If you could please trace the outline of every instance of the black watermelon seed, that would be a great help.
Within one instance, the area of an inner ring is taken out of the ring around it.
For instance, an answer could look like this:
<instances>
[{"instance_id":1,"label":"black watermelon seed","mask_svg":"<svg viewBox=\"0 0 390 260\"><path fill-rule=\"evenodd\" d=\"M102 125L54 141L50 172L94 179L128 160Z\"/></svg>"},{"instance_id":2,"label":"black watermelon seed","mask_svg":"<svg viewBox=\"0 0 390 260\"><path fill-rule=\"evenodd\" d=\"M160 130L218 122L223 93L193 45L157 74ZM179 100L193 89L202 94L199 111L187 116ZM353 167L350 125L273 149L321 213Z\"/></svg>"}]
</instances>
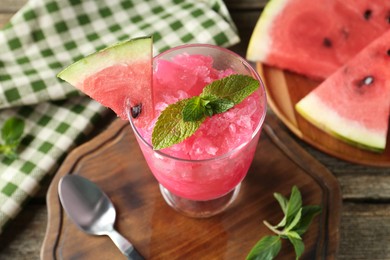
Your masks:
<instances>
[{"instance_id":1,"label":"black watermelon seed","mask_svg":"<svg viewBox=\"0 0 390 260\"><path fill-rule=\"evenodd\" d=\"M372 14L372 10L368 9L364 12L364 14L363 15L366 20L369 20L371 18Z\"/></svg>"},{"instance_id":2,"label":"black watermelon seed","mask_svg":"<svg viewBox=\"0 0 390 260\"><path fill-rule=\"evenodd\" d=\"M390 56L390 49L387 50L387 55Z\"/></svg>"},{"instance_id":3,"label":"black watermelon seed","mask_svg":"<svg viewBox=\"0 0 390 260\"><path fill-rule=\"evenodd\" d=\"M332 41L328 38L324 38L323 43L324 46L329 48L332 47Z\"/></svg>"},{"instance_id":4,"label":"black watermelon seed","mask_svg":"<svg viewBox=\"0 0 390 260\"><path fill-rule=\"evenodd\" d=\"M133 118L137 118L141 113L142 109L142 104L138 104L138 105L131 107L131 115Z\"/></svg>"}]
</instances>

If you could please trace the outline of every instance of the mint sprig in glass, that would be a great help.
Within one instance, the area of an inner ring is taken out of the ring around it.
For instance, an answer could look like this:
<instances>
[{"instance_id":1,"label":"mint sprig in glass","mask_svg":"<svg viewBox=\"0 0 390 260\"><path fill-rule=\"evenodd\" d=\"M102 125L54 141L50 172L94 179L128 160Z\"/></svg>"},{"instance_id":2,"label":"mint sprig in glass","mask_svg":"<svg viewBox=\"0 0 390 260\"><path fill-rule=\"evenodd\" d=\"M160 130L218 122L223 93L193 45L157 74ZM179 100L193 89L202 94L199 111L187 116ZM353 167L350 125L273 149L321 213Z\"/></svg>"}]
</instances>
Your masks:
<instances>
[{"instance_id":1,"label":"mint sprig in glass","mask_svg":"<svg viewBox=\"0 0 390 260\"><path fill-rule=\"evenodd\" d=\"M174 144L179 143L195 133L205 119L216 114L223 113L241 102L259 88L260 82L249 76L243 75L230 75L230 76L214 81L205 87L200 95L190 98L182 100L168 106L160 115L155 125L152 136L152 144L155 150L166 148Z\"/></svg>"}]
</instances>

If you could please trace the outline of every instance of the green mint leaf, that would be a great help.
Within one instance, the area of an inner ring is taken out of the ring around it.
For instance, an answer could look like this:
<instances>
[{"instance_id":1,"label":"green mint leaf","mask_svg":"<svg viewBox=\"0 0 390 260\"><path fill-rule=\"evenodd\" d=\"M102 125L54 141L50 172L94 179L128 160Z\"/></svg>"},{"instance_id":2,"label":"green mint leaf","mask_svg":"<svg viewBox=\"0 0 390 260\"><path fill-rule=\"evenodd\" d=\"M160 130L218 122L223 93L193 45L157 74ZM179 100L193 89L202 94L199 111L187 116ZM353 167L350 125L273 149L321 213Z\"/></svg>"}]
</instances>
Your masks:
<instances>
[{"instance_id":1,"label":"green mint leaf","mask_svg":"<svg viewBox=\"0 0 390 260\"><path fill-rule=\"evenodd\" d=\"M279 193L274 193L274 198L278 201L281 208L284 214L288 213L287 212L288 199L284 197L284 196Z\"/></svg>"},{"instance_id":2,"label":"green mint leaf","mask_svg":"<svg viewBox=\"0 0 390 260\"><path fill-rule=\"evenodd\" d=\"M228 110L234 106L234 102L230 100L226 99L217 99L215 100L210 102L209 105L211 108L213 112L213 114L217 114L222 113Z\"/></svg>"},{"instance_id":3,"label":"green mint leaf","mask_svg":"<svg viewBox=\"0 0 390 260\"><path fill-rule=\"evenodd\" d=\"M246 256L246 260L271 260L275 258L277 256L281 249L281 244L282 246L281 240L279 236L273 236L275 235L271 236L266 236L256 243L256 244L249 253L247 257Z\"/></svg>"},{"instance_id":4,"label":"green mint leaf","mask_svg":"<svg viewBox=\"0 0 390 260\"><path fill-rule=\"evenodd\" d=\"M297 232L293 231L287 231L289 232L285 232L285 236L288 238L293 238L302 240L301 239L301 237Z\"/></svg>"},{"instance_id":5,"label":"green mint leaf","mask_svg":"<svg viewBox=\"0 0 390 260\"><path fill-rule=\"evenodd\" d=\"M285 226L287 221L286 214L281 221L274 227L277 228L281 228Z\"/></svg>"},{"instance_id":6,"label":"green mint leaf","mask_svg":"<svg viewBox=\"0 0 390 260\"><path fill-rule=\"evenodd\" d=\"M259 82L253 78L249 76L245 75L238 75L234 74L236 75L231 75L222 79L214 81L203 89L201 96L213 95L221 99L226 99L230 100L234 102L234 104L238 104L251 94L256 90L257 90L259 86Z\"/></svg>"},{"instance_id":7,"label":"green mint leaf","mask_svg":"<svg viewBox=\"0 0 390 260\"><path fill-rule=\"evenodd\" d=\"M221 99L212 95L202 96L204 97L197 96L190 98L184 107L182 112L184 121L195 121L202 120L206 116L211 116L215 114L222 113L226 111L234 106L234 102L230 100L226 99Z\"/></svg>"},{"instance_id":8,"label":"green mint leaf","mask_svg":"<svg viewBox=\"0 0 390 260\"><path fill-rule=\"evenodd\" d=\"M288 236L288 238L292 245L293 245L297 260L301 257L304 251L305 247L303 241L299 238L297 238L293 236Z\"/></svg>"},{"instance_id":9,"label":"green mint leaf","mask_svg":"<svg viewBox=\"0 0 390 260\"><path fill-rule=\"evenodd\" d=\"M293 186L290 197L288 203L287 208L286 221L286 225L289 225L294 218L295 216L302 206L302 198L300 192L296 186Z\"/></svg>"},{"instance_id":10,"label":"green mint leaf","mask_svg":"<svg viewBox=\"0 0 390 260\"><path fill-rule=\"evenodd\" d=\"M6 157L10 159L15 159L17 156L16 149L19 144L23 134L25 125L24 121L18 118L16 118L12 117L5 121L2 127L1 131L1 135L4 142L5 143L0 145L0 153L1 153Z\"/></svg>"},{"instance_id":11,"label":"green mint leaf","mask_svg":"<svg viewBox=\"0 0 390 260\"><path fill-rule=\"evenodd\" d=\"M202 102L201 98L197 96L194 97L189 99L184 106L182 111L183 119L183 120L187 122L190 121L196 121L200 120L204 118L206 113L206 107L207 103L206 102Z\"/></svg>"},{"instance_id":12,"label":"green mint leaf","mask_svg":"<svg viewBox=\"0 0 390 260\"><path fill-rule=\"evenodd\" d=\"M214 115L213 109L212 108L210 104L212 102L216 99L218 98L210 95L209 96L205 96L199 97L201 101L201 103L204 108L204 115L210 117Z\"/></svg>"},{"instance_id":13,"label":"green mint leaf","mask_svg":"<svg viewBox=\"0 0 390 260\"><path fill-rule=\"evenodd\" d=\"M286 232L287 232L291 230L300 222L302 213L302 208L299 209L299 210L292 220L290 224L283 230Z\"/></svg>"},{"instance_id":14,"label":"green mint leaf","mask_svg":"<svg viewBox=\"0 0 390 260\"><path fill-rule=\"evenodd\" d=\"M2 139L4 140L5 144L17 144L20 140L24 131L24 127L25 127L24 121L18 118L8 118L10 119L6 120L3 126L1 131L2 135Z\"/></svg>"},{"instance_id":15,"label":"green mint leaf","mask_svg":"<svg viewBox=\"0 0 390 260\"><path fill-rule=\"evenodd\" d=\"M287 215L288 199L284 197L284 196L279 193L274 193L274 197L278 202L284 214L284 216L282 220L276 225L276 228L283 227L286 225L287 218L286 215Z\"/></svg>"},{"instance_id":16,"label":"green mint leaf","mask_svg":"<svg viewBox=\"0 0 390 260\"><path fill-rule=\"evenodd\" d=\"M315 216L321 212L321 207L317 205L308 205L310 206L306 206L302 207L302 214L301 219L297 225L293 228L294 231L301 235L306 232L312 221Z\"/></svg>"},{"instance_id":17,"label":"green mint leaf","mask_svg":"<svg viewBox=\"0 0 390 260\"><path fill-rule=\"evenodd\" d=\"M152 137L152 144L154 149L161 149L165 148L182 141L193 134L199 127L205 118L198 121L184 121L182 114L183 109L189 99L185 99L170 105L162 112L157 121L153 130Z\"/></svg>"},{"instance_id":18,"label":"green mint leaf","mask_svg":"<svg viewBox=\"0 0 390 260\"><path fill-rule=\"evenodd\" d=\"M153 130L152 137L152 145L155 150L166 148L182 141L196 132L196 131L207 116L212 116L215 114L222 113L226 111L242 101L259 87L259 82L251 77L243 75L230 75L229 77L214 81L205 87L199 96L179 101L176 103L168 106L160 115Z\"/></svg>"},{"instance_id":19,"label":"green mint leaf","mask_svg":"<svg viewBox=\"0 0 390 260\"><path fill-rule=\"evenodd\" d=\"M296 255L296 259L299 259L303 253L305 248L301 236L306 232L314 217L321 212L321 207L317 205L302 206L302 198L299 189L295 186L293 186L289 199L286 198L278 193L274 193L274 196L279 203L285 215L282 220L277 226L273 226L265 220L263 222L270 230L276 234L276 236L267 236L262 239L253 247L248 256L247 259L273 259L266 253L270 252L266 249L277 239L275 237L279 238L281 244L281 239L288 239L293 245ZM274 237L272 241L270 237Z\"/></svg>"},{"instance_id":20,"label":"green mint leaf","mask_svg":"<svg viewBox=\"0 0 390 260\"><path fill-rule=\"evenodd\" d=\"M2 154L6 157L10 159L14 159L17 158L16 149L16 145L0 145L0 153Z\"/></svg>"},{"instance_id":21,"label":"green mint leaf","mask_svg":"<svg viewBox=\"0 0 390 260\"><path fill-rule=\"evenodd\" d=\"M286 198L282 195L278 193L274 193L274 196L279 203L281 207L284 214L284 216L282 220L275 226L278 228L283 227L290 224L293 219L296 215L297 211L301 208L302 202L301 195L297 187L293 186L291 194L289 199Z\"/></svg>"}]
</instances>

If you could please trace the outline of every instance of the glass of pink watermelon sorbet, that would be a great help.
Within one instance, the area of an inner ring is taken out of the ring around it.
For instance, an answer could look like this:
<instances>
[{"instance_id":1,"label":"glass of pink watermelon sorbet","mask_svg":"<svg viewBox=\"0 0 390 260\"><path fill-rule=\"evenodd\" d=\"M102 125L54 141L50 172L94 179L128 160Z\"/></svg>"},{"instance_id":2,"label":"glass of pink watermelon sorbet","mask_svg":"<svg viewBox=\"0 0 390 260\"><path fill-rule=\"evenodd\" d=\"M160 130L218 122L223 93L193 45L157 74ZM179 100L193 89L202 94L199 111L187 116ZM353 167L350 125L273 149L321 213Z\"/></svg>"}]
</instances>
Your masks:
<instances>
[{"instance_id":1,"label":"glass of pink watermelon sorbet","mask_svg":"<svg viewBox=\"0 0 390 260\"><path fill-rule=\"evenodd\" d=\"M266 113L266 97L264 87L261 79L254 69L240 56L226 49L214 45L198 44L191 44L177 47L161 53L153 59L153 89L156 118L149 127L141 128L136 127L130 114L130 107L127 108L130 122L144 156L151 171L159 183L160 190L167 204L182 214L193 217L210 217L226 209L236 198L239 192L242 181L246 175L253 159ZM242 74L251 76L260 82L260 86L258 90L239 104L224 113L215 115L206 119L194 135L180 143L161 150L153 150L151 143L151 134L157 117L166 106L179 100L200 94L205 86L213 81L232 74Z\"/></svg>"}]
</instances>

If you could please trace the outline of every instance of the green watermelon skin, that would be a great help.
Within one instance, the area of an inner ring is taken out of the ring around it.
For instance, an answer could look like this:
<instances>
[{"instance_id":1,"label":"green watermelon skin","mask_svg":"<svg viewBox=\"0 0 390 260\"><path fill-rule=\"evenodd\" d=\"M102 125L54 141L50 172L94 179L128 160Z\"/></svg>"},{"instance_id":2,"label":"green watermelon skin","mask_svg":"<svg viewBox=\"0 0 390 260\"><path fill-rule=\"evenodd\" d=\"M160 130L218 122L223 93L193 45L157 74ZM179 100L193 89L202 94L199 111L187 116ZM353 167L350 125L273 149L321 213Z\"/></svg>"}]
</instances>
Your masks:
<instances>
[{"instance_id":1,"label":"green watermelon skin","mask_svg":"<svg viewBox=\"0 0 390 260\"><path fill-rule=\"evenodd\" d=\"M272 0L267 5L254 29L248 48L247 55L248 60L261 62L273 66L299 73L315 79L324 79L329 76L372 41L389 29L390 25L386 20L378 17L390 10L390 1L383 0L372 3L372 1L336 0L319 1L307 0ZM363 9L367 6L375 11L383 2L383 9L381 13L372 11L369 19L365 19Z\"/></svg>"},{"instance_id":2,"label":"green watermelon skin","mask_svg":"<svg viewBox=\"0 0 390 260\"><path fill-rule=\"evenodd\" d=\"M386 33L373 42L347 63L296 104L296 110L304 117L315 125L327 132L341 139L367 149L375 151L383 151L386 146L386 138L389 127L390 105L390 29Z\"/></svg>"},{"instance_id":3,"label":"green watermelon skin","mask_svg":"<svg viewBox=\"0 0 390 260\"><path fill-rule=\"evenodd\" d=\"M57 76L66 81L93 99L105 106L111 109L123 120L128 120L126 112L126 106L128 102L132 106L142 105L141 116L134 122L140 127L148 124L154 117L152 82L152 37L140 37L115 44L92 54L74 63L60 72Z\"/></svg>"}]
</instances>

